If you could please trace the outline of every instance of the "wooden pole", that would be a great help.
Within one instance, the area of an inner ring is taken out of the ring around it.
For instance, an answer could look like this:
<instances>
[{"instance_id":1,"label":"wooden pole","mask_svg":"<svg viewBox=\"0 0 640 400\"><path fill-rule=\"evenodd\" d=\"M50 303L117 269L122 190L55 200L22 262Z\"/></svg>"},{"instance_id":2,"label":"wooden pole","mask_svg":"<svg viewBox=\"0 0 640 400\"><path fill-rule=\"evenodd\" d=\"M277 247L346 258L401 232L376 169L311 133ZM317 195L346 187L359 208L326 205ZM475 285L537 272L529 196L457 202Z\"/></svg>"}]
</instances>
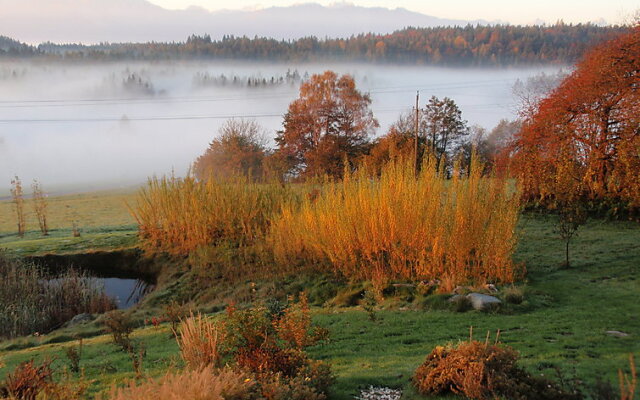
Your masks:
<instances>
[{"instance_id":1,"label":"wooden pole","mask_svg":"<svg viewBox=\"0 0 640 400\"><path fill-rule=\"evenodd\" d=\"M417 175L419 169L418 152L419 125L419 92L418 90L416 95L415 116L415 126L414 149L414 153L415 169Z\"/></svg>"}]
</instances>

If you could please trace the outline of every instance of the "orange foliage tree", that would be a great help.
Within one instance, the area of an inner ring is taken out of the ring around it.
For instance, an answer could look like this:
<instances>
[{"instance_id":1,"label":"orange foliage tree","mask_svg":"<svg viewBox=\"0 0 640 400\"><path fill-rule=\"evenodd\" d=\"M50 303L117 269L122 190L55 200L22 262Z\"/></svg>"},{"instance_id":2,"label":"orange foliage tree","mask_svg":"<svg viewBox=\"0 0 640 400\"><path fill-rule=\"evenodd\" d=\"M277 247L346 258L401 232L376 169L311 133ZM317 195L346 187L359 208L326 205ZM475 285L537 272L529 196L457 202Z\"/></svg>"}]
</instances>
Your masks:
<instances>
[{"instance_id":1,"label":"orange foliage tree","mask_svg":"<svg viewBox=\"0 0 640 400\"><path fill-rule=\"evenodd\" d=\"M290 162L290 174L311 176L327 174L340 177L344 169L343 159L353 160L365 153L369 137L379 125L369 107L371 100L368 94L364 94L357 90L354 78L348 75L338 76L334 71L327 71L322 74L316 74L300 86L300 97L291 103L284 118L284 128L277 136L278 151L285 155Z\"/></svg>"},{"instance_id":2,"label":"orange foliage tree","mask_svg":"<svg viewBox=\"0 0 640 400\"><path fill-rule=\"evenodd\" d=\"M591 201L624 202L631 209L640 207L640 104L640 25L590 51L567 78L547 97L538 103L535 110L526 120L511 150L513 165L523 184L523 194L527 200L539 201L548 206L577 199Z\"/></svg>"},{"instance_id":3,"label":"orange foliage tree","mask_svg":"<svg viewBox=\"0 0 640 400\"><path fill-rule=\"evenodd\" d=\"M266 151L266 140L263 134L263 130L255 120L230 119L221 127L219 137L213 140L203 155L197 158L193 167L196 176L200 179L205 179L211 176L222 177L231 177L239 175L260 178L263 172L263 161Z\"/></svg>"}]
</instances>

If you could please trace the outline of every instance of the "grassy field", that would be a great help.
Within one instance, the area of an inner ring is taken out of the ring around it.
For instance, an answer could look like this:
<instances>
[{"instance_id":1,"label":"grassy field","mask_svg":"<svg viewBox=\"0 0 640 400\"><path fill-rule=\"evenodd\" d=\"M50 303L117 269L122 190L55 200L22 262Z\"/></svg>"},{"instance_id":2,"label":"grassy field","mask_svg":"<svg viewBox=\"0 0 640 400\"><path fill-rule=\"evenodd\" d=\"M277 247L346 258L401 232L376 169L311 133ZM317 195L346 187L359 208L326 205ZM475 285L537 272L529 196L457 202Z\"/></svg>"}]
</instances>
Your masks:
<instances>
[{"instance_id":1,"label":"grassy field","mask_svg":"<svg viewBox=\"0 0 640 400\"><path fill-rule=\"evenodd\" d=\"M311 356L330 362L337 377L331 398L352 399L358 388L372 384L406 388L405 399L420 398L411 392L409 380L414 370L434 346L467 339L471 325L477 337L484 338L487 332L501 331L500 339L520 352L523 364L532 372L556 375L552 367L559 367L567 378L577 377L588 388L599 378L615 383L617 369L628 369L627 357L629 353L640 354L640 303L636 300L640 289L640 228L636 223L592 221L582 229L572 248L573 265L569 268L559 268L563 258L563 245L553 230L553 217L527 215L521 219L521 240L516 256L516 262L525 263L529 272L525 286L525 303L508 312L497 313L436 311L396 302L395 306L378 312L378 320L373 323L359 307L339 308L317 308L314 312L314 321L330 330L331 342L310 349ZM85 378L92 381L91 392L95 393L134 375L127 356L110 343L106 335L85 339L81 363ZM7 365L0 373L0 379L19 362L30 359L55 358L54 365L62 369L65 365L64 347L76 344L71 339L74 332L64 332L37 338L22 339L0 345L0 357ZM145 343L147 350L144 366L148 375L157 376L173 365L180 365L177 347L166 325L158 329L149 327L137 330L135 336ZM622 331L630 336L619 338L605 334L610 330ZM96 328L87 326L75 333L89 334ZM127 236L126 230L115 235Z\"/></svg>"},{"instance_id":2,"label":"grassy field","mask_svg":"<svg viewBox=\"0 0 640 400\"><path fill-rule=\"evenodd\" d=\"M95 249L129 247L135 243L136 228L135 221L127 209L127 204L133 205L135 201L135 189L125 191L107 191L51 197L48 200L48 220L50 231L49 236L43 237L40 232L30 200L26 199L26 216L27 232L24 238L18 238L14 205L9 201L0 202L0 248L5 248L19 255L25 255L54 252L58 253L71 252L79 252ZM78 238L73 237L72 226L75 220L82 236Z\"/></svg>"}]
</instances>

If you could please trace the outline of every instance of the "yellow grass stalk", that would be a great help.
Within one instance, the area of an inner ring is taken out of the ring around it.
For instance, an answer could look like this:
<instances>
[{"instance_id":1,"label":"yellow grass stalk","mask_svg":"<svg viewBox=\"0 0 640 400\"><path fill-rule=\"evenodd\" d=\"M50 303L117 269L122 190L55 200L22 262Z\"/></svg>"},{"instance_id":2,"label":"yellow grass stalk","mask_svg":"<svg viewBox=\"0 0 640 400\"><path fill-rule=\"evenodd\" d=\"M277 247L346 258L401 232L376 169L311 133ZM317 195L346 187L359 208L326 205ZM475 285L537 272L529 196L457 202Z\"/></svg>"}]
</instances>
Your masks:
<instances>
[{"instance_id":1,"label":"yellow grass stalk","mask_svg":"<svg viewBox=\"0 0 640 400\"><path fill-rule=\"evenodd\" d=\"M112 388L109 395L104 399L118 400L217 400L249 398L255 382L244 374L226 369L216 371L210 366L199 370L187 370L183 372L172 374L168 374L157 380L152 380L139 384L131 382L129 386L124 388Z\"/></svg>"},{"instance_id":2,"label":"yellow grass stalk","mask_svg":"<svg viewBox=\"0 0 640 400\"><path fill-rule=\"evenodd\" d=\"M210 366L219 367L221 363L222 355L220 351L220 347L225 338L225 330L223 326L220 326L210 319L198 313L189 317L182 321L179 330L176 334L177 343L180 349L181 355L186 365L192 369L200 369Z\"/></svg>"},{"instance_id":3,"label":"yellow grass stalk","mask_svg":"<svg viewBox=\"0 0 640 400\"><path fill-rule=\"evenodd\" d=\"M482 165L474 161L468 173L463 174L456 170L453 179L448 180L427 160L417 178L411 160L388 163L379 178L372 178L363 170L347 175L342 182L327 183L318 199L304 201L299 207L292 203L284 206L280 217L273 222L268 240L278 262L283 265L319 263L329 265L336 271L349 278L372 280L379 287L391 280L408 280L442 278L458 283L494 281L499 282L513 282L519 273L511 259L516 243L515 228L519 212L518 195L510 183L500 177L482 177Z\"/></svg>"},{"instance_id":4,"label":"yellow grass stalk","mask_svg":"<svg viewBox=\"0 0 640 400\"><path fill-rule=\"evenodd\" d=\"M142 248L149 254L165 253L176 256L187 255L200 247L217 245L224 242L239 246L253 243L258 238L264 236L272 215L288 197L288 190L280 185L259 184L245 178L236 178L228 180L220 180L212 177L206 181L199 181L189 176L182 179L173 177L149 180L147 186L139 192L136 207L130 210L138 223Z\"/></svg>"}]
</instances>

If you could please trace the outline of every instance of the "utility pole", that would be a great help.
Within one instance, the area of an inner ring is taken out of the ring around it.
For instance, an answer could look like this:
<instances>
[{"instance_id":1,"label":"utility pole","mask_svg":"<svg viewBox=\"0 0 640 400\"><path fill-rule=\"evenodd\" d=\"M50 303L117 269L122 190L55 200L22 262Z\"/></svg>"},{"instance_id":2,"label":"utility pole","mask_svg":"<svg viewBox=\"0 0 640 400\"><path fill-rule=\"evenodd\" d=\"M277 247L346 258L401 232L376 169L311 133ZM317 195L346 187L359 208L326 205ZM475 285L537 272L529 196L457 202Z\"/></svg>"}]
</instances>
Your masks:
<instances>
[{"instance_id":1,"label":"utility pole","mask_svg":"<svg viewBox=\"0 0 640 400\"><path fill-rule=\"evenodd\" d=\"M414 153L415 169L417 175L419 169L418 152L419 125L419 92L418 90L416 95L415 116L415 126L414 149Z\"/></svg>"}]
</instances>

